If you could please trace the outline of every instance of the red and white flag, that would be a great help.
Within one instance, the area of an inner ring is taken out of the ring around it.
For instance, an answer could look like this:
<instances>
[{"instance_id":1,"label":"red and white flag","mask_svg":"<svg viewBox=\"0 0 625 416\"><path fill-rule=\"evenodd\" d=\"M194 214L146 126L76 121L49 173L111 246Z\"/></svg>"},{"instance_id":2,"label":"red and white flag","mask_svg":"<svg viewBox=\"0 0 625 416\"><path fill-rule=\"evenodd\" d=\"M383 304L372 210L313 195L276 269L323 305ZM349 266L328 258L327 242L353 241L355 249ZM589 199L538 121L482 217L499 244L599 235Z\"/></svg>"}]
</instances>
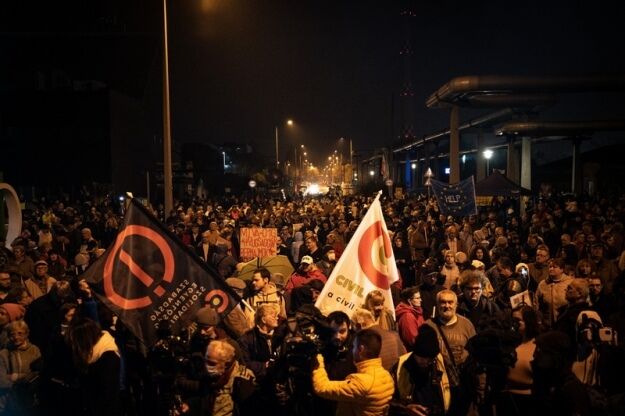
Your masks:
<instances>
[{"instance_id":1,"label":"red and white flag","mask_svg":"<svg viewBox=\"0 0 625 416\"><path fill-rule=\"evenodd\" d=\"M379 192L337 263L315 304L325 316L333 311L341 310L351 316L355 309L363 306L366 295L373 290L381 290L385 296L385 306L394 313L394 307L391 295L390 285L400 279L390 241L379 199L381 192Z\"/></svg>"}]
</instances>

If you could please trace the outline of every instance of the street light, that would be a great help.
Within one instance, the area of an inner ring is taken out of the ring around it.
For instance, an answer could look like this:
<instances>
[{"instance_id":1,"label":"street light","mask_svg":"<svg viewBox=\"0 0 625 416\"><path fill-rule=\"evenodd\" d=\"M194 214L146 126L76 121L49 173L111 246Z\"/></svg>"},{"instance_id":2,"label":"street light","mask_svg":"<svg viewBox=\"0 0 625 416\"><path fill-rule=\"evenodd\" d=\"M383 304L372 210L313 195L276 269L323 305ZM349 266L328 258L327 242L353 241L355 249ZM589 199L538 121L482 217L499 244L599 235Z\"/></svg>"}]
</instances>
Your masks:
<instances>
[{"instance_id":1,"label":"street light","mask_svg":"<svg viewBox=\"0 0 625 416\"><path fill-rule=\"evenodd\" d=\"M275 142L276 162L276 168L279 168L279 132L278 125L274 125L275 138ZM291 126L293 126L293 120L289 118L286 122L286 125Z\"/></svg>"},{"instance_id":2,"label":"street light","mask_svg":"<svg viewBox=\"0 0 625 416\"><path fill-rule=\"evenodd\" d=\"M173 187L172 164L171 152L172 144L170 122L169 78L168 49L167 1L167 0L163 0L163 64L163 88L162 105L163 127L163 175L165 216L168 216L173 207Z\"/></svg>"},{"instance_id":3,"label":"street light","mask_svg":"<svg viewBox=\"0 0 625 416\"><path fill-rule=\"evenodd\" d=\"M487 149L483 151L483 155L486 160L487 164L487 175L485 176L489 176L490 175L490 171L489 162L492 157L494 152L490 149Z\"/></svg>"}]
</instances>

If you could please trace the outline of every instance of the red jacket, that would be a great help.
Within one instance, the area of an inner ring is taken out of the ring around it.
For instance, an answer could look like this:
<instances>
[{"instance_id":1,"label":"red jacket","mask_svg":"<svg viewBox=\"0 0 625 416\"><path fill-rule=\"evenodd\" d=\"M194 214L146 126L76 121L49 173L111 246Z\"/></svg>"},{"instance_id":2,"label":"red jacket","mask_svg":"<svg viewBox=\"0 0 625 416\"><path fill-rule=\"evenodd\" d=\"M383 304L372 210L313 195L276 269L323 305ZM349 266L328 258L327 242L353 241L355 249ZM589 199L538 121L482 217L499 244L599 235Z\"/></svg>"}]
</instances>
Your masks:
<instances>
[{"instance_id":1,"label":"red jacket","mask_svg":"<svg viewBox=\"0 0 625 416\"><path fill-rule=\"evenodd\" d=\"M285 291L289 292L293 289L305 285L309 282L316 279L321 281L325 284L327 281L327 277L318 269L316 269L311 271L307 272L305 276L299 274L295 272L291 275L288 281L285 286Z\"/></svg>"},{"instance_id":2,"label":"red jacket","mask_svg":"<svg viewBox=\"0 0 625 416\"><path fill-rule=\"evenodd\" d=\"M395 311L399 335L407 350L411 351L420 326L424 323L423 312L421 307L414 307L403 302L398 304Z\"/></svg>"}]
</instances>

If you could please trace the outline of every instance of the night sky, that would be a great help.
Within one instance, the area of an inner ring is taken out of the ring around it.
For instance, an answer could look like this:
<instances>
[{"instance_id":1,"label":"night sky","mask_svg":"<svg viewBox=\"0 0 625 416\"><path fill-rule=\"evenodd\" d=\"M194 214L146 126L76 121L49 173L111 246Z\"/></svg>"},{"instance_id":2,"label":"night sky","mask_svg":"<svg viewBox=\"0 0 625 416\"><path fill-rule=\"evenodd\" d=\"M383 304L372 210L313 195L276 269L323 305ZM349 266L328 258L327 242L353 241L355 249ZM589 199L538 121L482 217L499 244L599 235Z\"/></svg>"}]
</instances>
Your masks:
<instances>
[{"instance_id":1,"label":"night sky","mask_svg":"<svg viewBox=\"0 0 625 416\"><path fill-rule=\"evenodd\" d=\"M227 142L252 143L272 150L265 152L273 157L274 126L291 117L296 123L296 128L281 127L282 158L293 144L307 144L316 162L325 157L342 136L353 139L355 149L371 149L392 143L400 128L400 107L398 96L404 82L404 62L399 52L409 36L415 53L411 66L415 108L413 121L415 137L442 129L449 123L447 111L425 109L425 99L445 82L456 76L496 74L545 75L625 72L625 17L624 8L615 2L579 1L555 2L540 1L414 2L410 36L400 14L404 3L391 1L170 0L170 58L173 136L175 141L223 143ZM17 54L13 51L11 69L4 69L3 77L30 65L57 65L81 79L103 79L112 86L126 85L156 115L160 104L160 1L137 0L104 2L75 1L20 5L3 5L2 23L6 30L2 36L2 47L11 50L12 40L34 32L55 42L70 44L79 38L82 46L80 53ZM601 100L578 114L582 118L624 116L622 105L606 106ZM102 33L119 34L126 50L117 60L99 52L109 38ZM154 133L160 134L160 118L149 120ZM573 104L567 112L579 110L580 104ZM97 56L107 56L107 62L98 62ZM134 46L136 39L149 40ZM124 59L124 54L141 59Z\"/></svg>"}]
</instances>

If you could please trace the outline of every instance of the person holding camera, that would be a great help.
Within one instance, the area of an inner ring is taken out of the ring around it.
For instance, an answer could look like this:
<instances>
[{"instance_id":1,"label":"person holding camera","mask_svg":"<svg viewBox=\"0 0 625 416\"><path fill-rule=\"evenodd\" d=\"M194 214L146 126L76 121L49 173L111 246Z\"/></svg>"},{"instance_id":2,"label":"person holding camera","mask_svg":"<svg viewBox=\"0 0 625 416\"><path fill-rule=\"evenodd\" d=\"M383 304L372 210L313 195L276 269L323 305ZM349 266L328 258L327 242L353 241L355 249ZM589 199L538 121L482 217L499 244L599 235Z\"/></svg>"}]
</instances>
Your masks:
<instances>
[{"instance_id":1,"label":"person holding camera","mask_svg":"<svg viewBox=\"0 0 625 416\"><path fill-rule=\"evenodd\" d=\"M423 326L414 341L411 353L403 355L392 373L395 378L395 384L396 388L390 414L394 416L408 415L417 416L434 416L446 414L450 408L451 396L449 381L440 348L436 331L431 326Z\"/></svg>"},{"instance_id":2,"label":"person holding camera","mask_svg":"<svg viewBox=\"0 0 625 416\"><path fill-rule=\"evenodd\" d=\"M343 380L331 381L325 368L325 360L321 354L317 355L318 367L312 371L313 390L321 398L338 401L336 416L351 415L355 416L376 415L386 415L394 392L394 383L390 373L383 368L379 357L382 341L380 336L374 329L365 329L358 332L355 337L353 349L354 362L358 371L349 375Z\"/></svg>"}]
</instances>

